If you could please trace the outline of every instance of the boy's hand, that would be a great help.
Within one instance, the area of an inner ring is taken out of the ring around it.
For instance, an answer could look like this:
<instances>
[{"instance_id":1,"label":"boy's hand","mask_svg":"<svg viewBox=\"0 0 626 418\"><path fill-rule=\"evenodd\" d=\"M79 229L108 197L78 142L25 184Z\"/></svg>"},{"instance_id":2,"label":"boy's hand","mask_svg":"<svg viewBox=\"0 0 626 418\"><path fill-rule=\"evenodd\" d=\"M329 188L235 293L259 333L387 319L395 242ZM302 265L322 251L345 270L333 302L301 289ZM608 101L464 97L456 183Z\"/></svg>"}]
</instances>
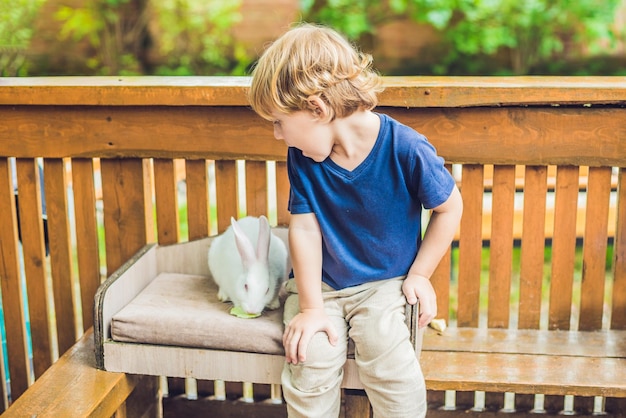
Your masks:
<instances>
[{"instance_id":1,"label":"boy's hand","mask_svg":"<svg viewBox=\"0 0 626 418\"><path fill-rule=\"evenodd\" d=\"M322 331L328 335L329 341L333 346L337 344L338 336L334 326L326 314L323 309L304 309L292 319L286 327L283 337L283 343L285 350L287 363L297 364L306 361L306 354L309 342L315 333Z\"/></svg>"},{"instance_id":2,"label":"boy's hand","mask_svg":"<svg viewBox=\"0 0 626 418\"><path fill-rule=\"evenodd\" d=\"M437 314L437 305L436 294L432 285L429 279L423 276L414 274L409 274L404 281L402 286L402 290L409 304L414 305L419 298L420 304L420 310L418 324L418 328L426 327Z\"/></svg>"}]
</instances>

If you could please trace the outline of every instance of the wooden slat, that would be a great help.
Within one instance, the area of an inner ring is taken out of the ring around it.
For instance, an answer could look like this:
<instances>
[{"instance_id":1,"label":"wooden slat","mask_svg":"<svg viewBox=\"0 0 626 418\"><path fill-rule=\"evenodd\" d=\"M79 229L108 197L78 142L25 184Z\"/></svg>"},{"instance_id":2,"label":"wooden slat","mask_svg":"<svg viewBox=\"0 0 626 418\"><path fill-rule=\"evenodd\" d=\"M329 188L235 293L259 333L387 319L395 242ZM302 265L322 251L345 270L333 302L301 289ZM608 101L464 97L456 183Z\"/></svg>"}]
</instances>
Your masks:
<instances>
[{"instance_id":1,"label":"wooden slat","mask_svg":"<svg viewBox=\"0 0 626 418\"><path fill-rule=\"evenodd\" d=\"M37 160L32 159L16 159L18 188L20 228L22 237L22 245L24 257L24 269L26 277L29 311L33 350L33 361L35 378L40 377L52 363L52 347L50 341L50 328L48 310L48 295L49 289L47 281L42 215L40 178Z\"/></svg>"},{"instance_id":2,"label":"wooden slat","mask_svg":"<svg viewBox=\"0 0 626 418\"><path fill-rule=\"evenodd\" d=\"M283 226L287 226L289 222L288 200L289 196L289 181L287 171L287 166L285 162L276 161L276 173L277 215L278 225Z\"/></svg>"},{"instance_id":3,"label":"wooden slat","mask_svg":"<svg viewBox=\"0 0 626 418\"><path fill-rule=\"evenodd\" d=\"M81 297L83 332L93 325L93 304L94 296L101 280L100 269L99 247L97 227L95 186L94 185L94 164L92 159L72 159L72 186L74 197L74 209L76 237L76 248Z\"/></svg>"},{"instance_id":4,"label":"wooden slat","mask_svg":"<svg viewBox=\"0 0 626 418\"><path fill-rule=\"evenodd\" d=\"M185 162L186 178L187 200L188 222L189 240L194 240L203 238L209 236L209 198L208 165L206 160L188 160Z\"/></svg>"},{"instance_id":5,"label":"wooden slat","mask_svg":"<svg viewBox=\"0 0 626 418\"><path fill-rule=\"evenodd\" d=\"M578 166L559 166L557 172L554 231L552 245L552 268L550 292L549 319L548 328L553 329L570 329L570 317L571 313L574 267L574 260L576 240L576 221L578 190Z\"/></svg>"},{"instance_id":6,"label":"wooden slat","mask_svg":"<svg viewBox=\"0 0 626 418\"><path fill-rule=\"evenodd\" d=\"M173 159L154 159L154 169L155 193L156 205L156 218L158 231L157 235L159 244L164 245L173 244L179 241L180 237L180 232L178 210L178 194L176 182L176 176Z\"/></svg>"},{"instance_id":7,"label":"wooden slat","mask_svg":"<svg viewBox=\"0 0 626 418\"><path fill-rule=\"evenodd\" d=\"M215 161L216 175L216 183L218 230L221 234L230 224L230 217L237 219L238 215L237 184L237 178L236 161Z\"/></svg>"},{"instance_id":8,"label":"wooden slat","mask_svg":"<svg viewBox=\"0 0 626 418\"><path fill-rule=\"evenodd\" d=\"M600 168L590 167L588 189L586 198L587 202L586 213L586 224L583 248L583 263L580 314L578 328L582 330L595 330L602 329L604 301L606 262L608 217L609 211L609 202L611 190L611 167L604 167Z\"/></svg>"},{"instance_id":9,"label":"wooden slat","mask_svg":"<svg viewBox=\"0 0 626 418\"><path fill-rule=\"evenodd\" d=\"M148 223L148 213L147 190L150 190L149 184L145 182L143 161L139 159L113 160L104 158L101 163L103 194L106 258L107 271L111 274L145 245L149 240Z\"/></svg>"},{"instance_id":10,"label":"wooden slat","mask_svg":"<svg viewBox=\"0 0 626 418\"><path fill-rule=\"evenodd\" d=\"M513 222L515 187L515 166L495 166L494 172L492 207L493 207L492 226L492 234L489 247L490 251L490 262L488 308L488 327L497 328L504 328L509 326L511 287L513 232Z\"/></svg>"},{"instance_id":11,"label":"wooden slat","mask_svg":"<svg viewBox=\"0 0 626 418\"><path fill-rule=\"evenodd\" d=\"M12 318L9 321L5 320L6 342L8 362L8 371L11 377L10 385L12 396L15 400L28 388L31 371L27 354L24 298L20 281L20 270L18 256L18 248L17 217L10 163L7 158L0 158L0 211L3 215L2 227L0 230L0 281L3 311L5 318Z\"/></svg>"},{"instance_id":12,"label":"wooden slat","mask_svg":"<svg viewBox=\"0 0 626 418\"><path fill-rule=\"evenodd\" d=\"M258 161L245 161L245 168L246 190L246 207L247 215L252 216L258 216L263 215L268 216L268 188L266 162Z\"/></svg>"},{"instance_id":13,"label":"wooden slat","mask_svg":"<svg viewBox=\"0 0 626 418\"><path fill-rule=\"evenodd\" d=\"M575 394L583 396L626 396L626 382L623 378L626 373L626 359L547 356L489 353L445 352L423 351L420 359L428 389L442 390L441 389L466 391L471 390L523 393L542 393L548 395L558 395ZM441 364L446 364L445 369L437 366Z\"/></svg>"},{"instance_id":14,"label":"wooden slat","mask_svg":"<svg viewBox=\"0 0 626 418\"><path fill-rule=\"evenodd\" d=\"M66 167L63 159L44 159L44 180L50 249L50 266L54 298L54 302L58 348L59 353L63 353L71 347L77 339L75 309L73 294L73 279L70 229L68 215Z\"/></svg>"},{"instance_id":15,"label":"wooden slat","mask_svg":"<svg viewBox=\"0 0 626 418\"><path fill-rule=\"evenodd\" d=\"M0 415L8 408L9 398L8 400L7 377L4 362L5 355L4 351L3 344L0 344L0 355L3 360L0 364Z\"/></svg>"},{"instance_id":16,"label":"wooden slat","mask_svg":"<svg viewBox=\"0 0 626 418\"><path fill-rule=\"evenodd\" d=\"M109 158L119 157L233 159L286 161L286 144L274 139L271 124L261 119L248 107L216 107L209 109L198 107L94 107L82 108L55 106L11 106L9 110L0 105L0 154L28 158L44 155L49 158L80 157ZM626 159L626 108L615 107L573 108L532 107L528 108L429 108L420 110L380 107L381 111L416 129L428 137L447 162L491 164L621 166ZM588 138L593 138L595 147L588 147ZM19 129L26 124L29 129ZM64 147L57 146L60 140Z\"/></svg>"},{"instance_id":17,"label":"wooden slat","mask_svg":"<svg viewBox=\"0 0 626 418\"><path fill-rule=\"evenodd\" d=\"M536 329L540 327L542 296L543 263L538 261L544 258L545 237L544 236L546 209L547 177L547 169L543 166L528 166L525 171L524 188L523 231L521 249L519 318L518 325L519 329Z\"/></svg>"},{"instance_id":18,"label":"wooden slat","mask_svg":"<svg viewBox=\"0 0 626 418\"><path fill-rule=\"evenodd\" d=\"M458 315L457 320L459 326L477 327L479 322L479 310L482 236L481 232L483 201L483 167L479 165L464 165L462 171L462 181L461 192L464 203L464 210L460 225L461 233L459 244Z\"/></svg>"},{"instance_id":19,"label":"wooden slat","mask_svg":"<svg viewBox=\"0 0 626 418\"><path fill-rule=\"evenodd\" d=\"M612 300L611 329L626 329L626 168L620 168L619 173L618 202L617 211L616 234L614 244L613 270L614 276Z\"/></svg>"},{"instance_id":20,"label":"wooden slat","mask_svg":"<svg viewBox=\"0 0 626 418\"><path fill-rule=\"evenodd\" d=\"M623 343L626 339L626 331L611 330L597 331L524 330L511 329L462 328L449 327L441 334L429 329L424 338L423 345L423 351L462 352L519 354L528 354L542 356L555 356L601 358L626 358L626 347Z\"/></svg>"},{"instance_id":21,"label":"wooden slat","mask_svg":"<svg viewBox=\"0 0 626 418\"><path fill-rule=\"evenodd\" d=\"M448 249L435 270L431 278L431 282L436 291L437 301L437 314L436 318L443 319L449 322L450 308L450 288L451 266L451 249Z\"/></svg>"}]
</instances>

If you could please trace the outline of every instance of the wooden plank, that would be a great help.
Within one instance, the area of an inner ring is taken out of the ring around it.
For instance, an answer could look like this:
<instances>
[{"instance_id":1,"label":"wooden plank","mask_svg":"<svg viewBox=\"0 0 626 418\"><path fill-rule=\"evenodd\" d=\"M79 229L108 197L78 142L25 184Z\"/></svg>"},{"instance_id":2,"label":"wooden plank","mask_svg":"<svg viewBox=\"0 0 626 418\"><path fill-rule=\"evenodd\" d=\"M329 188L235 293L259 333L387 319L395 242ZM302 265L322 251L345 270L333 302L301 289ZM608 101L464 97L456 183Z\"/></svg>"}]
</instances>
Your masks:
<instances>
[{"instance_id":1,"label":"wooden plank","mask_svg":"<svg viewBox=\"0 0 626 418\"><path fill-rule=\"evenodd\" d=\"M203 238L209 236L209 196L208 165L206 160L185 160L187 199L188 222L189 240L194 240Z\"/></svg>"},{"instance_id":2,"label":"wooden plank","mask_svg":"<svg viewBox=\"0 0 626 418\"><path fill-rule=\"evenodd\" d=\"M8 109L0 105L0 154L26 158L44 156L51 158L76 157L112 158L117 157L233 159L286 161L286 144L274 139L271 124L261 119L246 107L212 107L209 111L202 107L162 107L148 106L128 107L12 106ZM418 111L404 108L380 107L381 111L416 129L428 137L443 158L454 163L491 164L621 166L626 159L626 108L614 107L568 108L535 107L487 108L429 108ZM588 146L588 139L593 137L595 146ZM29 129L19 129L26 124Z\"/></svg>"},{"instance_id":3,"label":"wooden plank","mask_svg":"<svg viewBox=\"0 0 626 418\"><path fill-rule=\"evenodd\" d=\"M157 235L159 244L166 245L175 243L180 240L180 233L178 209L178 194L174 164L173 159L166 159L158 158L153 161L154 167L155 194L156 206Z\"/></svg>"},{"instance_id":4,"label":"wooden plank","mask_svg":"<svg viewBox=\"0 0 626 418\"><path fill-rule=\"evenodd\" d=\"M549 319L548 328L553 329L570 329L570 318L571 314L575 248L576 242L576 221L578 190L578 166L559 166L557 173L554 231L552 245L552 266L549 308Z\"/></svg>"},{"instance_id":5,"label":"wooden plank","mask_svg":"<svg viewBox=\"0 0 626 418\"><path fill-rule=\"evenodd\" d=\"M111 274L145 245L148 241L148 209L147 192L151 188L145 183L143 162L139 159L113 160L104 158L101 162L101 170L103 190L103 197L106 255L107 271Z\"/></svg>"},{"instance_id":6,"label":"wooden plank","mask_svg":"<svg viewBox=\"0 0 626 418\"><path fill-rule=\"evenodd\" d=\"M92 159L72 159L72 186L74 197L74 211L76 231L76 250L81 297L83 332L93 326L93 302L95 293L101 281L98 234L96 214L96 201L94 179L94 164Z\"/></svg>"},{"instance_id":7,"label":"wooden plank","mask_svg":"<svg viewBox=\"0 0 626 418\"><path fill-rule=\"evenodd\" d=\"M574 331L540 330L498 329L474 328L463 328L449 327L442 335L429 329L423 340L423 351L431 351L522 354L542 356L582 357L599 358L626 358L626 347L623 343L626 339L626 331L611 330L599 331Z\"/></svg>"},{"instance_id":8,"label":"wooden plank","mask_svg":"<svg viewBox=\"0 0 626 418\"><path fill-rule=\"evenodd\" d=\"M276 173L277 213L277 222L279 226L285 226L289 225L289 219L288 202L290 186L287 171L287 167L285 162L277 161L276 164Z\"/></svg>"},{"instance_id":9,"label":"wooden plank","mask_svg":"<svg viewBox=\"0 0 626 418\"><path fill-rule=\"evenodd\" d=\"M431 282L436 291L437 303L437 314L436 318L446 320L446 324L449 320L450 312L450 289L451 267L452 262L451 259L451 249L449 248L441 260L431 277Z\"/></svg>"},{"instance_id":10,"label":"wooden plank","mask_svg":"<svg viewBox=\"0 0 626 418\"><path fill-rule=\"evenodd\" d=\"M578 328L582 330L597 330L602 329L604 300L607 242L608 238L607 234L610 196L611 190L611 167L591 167L589 174L589 182L586 200L586 224L583 248L583 260L580 314Z\"/></svg>"},{"instance_id":11,"label":"wooden plank","mask_svg":"<svg viewBox=\"0 0 626 418\"><path fill-rule=\"evenodd\" d=\"M18 189L20 226L24 259L24 269L26 277L29 312L33 350L33 361L35 378L40 377L52 363L53 354L50 339L50 330L48 302L49 289L45 259L44 237L42 217L41 192L39 170L37 161L33 159L16 159Z\"/></svg>"},{"instance_id":12,"label":"wooden plank","mask_svg":"<svg viewBox=\"0 0 626 418\"><path fill-rule=\"evenodd\" d=\"M2 303L2 307L5 318L11 318L10 322L5 320L6 342L8 362L8 371L11 377L10 386L12 396L15 400L28 388L31 372L26 339L26 328L24 300L20 277L20 271L18 255L18 248L17 217L10 161L6 158L0 158L0 211L3 215L2 228L0 228L0 280Z\"/></svg>"},{"instance_id":13,"label":"wooden plank","mask_svg":"<svg viewBox=\"0 0 626 418\"><path fill-rule=\"evenodd\" d=\"M188 77L104 76L92 77L38 77L34 78L4 77L0 89L0 104L55 105L111 105L132 106L143 105L188 106L192 105L205 106L246 106L250 78L226 76L214 77L198 76ZM594 104L623 103L626 99L626 83L618 77L591 76L587 77L573 76L560 77L540 76L489 77L475 76L454 77L432 76L387 76L382 78L385 89L380 95L380 104L384 106L415 107L500 106L506 104Z\"/></svg>"},{"instance_id":14,"label":"wooden plank","mask_svg":"<svg viewBox=\"0 0 626 418\"><path fill-rule=\"evenodd\" d=\"M223 232L230 224L230 217L238 218L238 197L236 161L216 161L215 164L216 177L215 181L216 185L218 228L219 233Z\"/></svg>"},{"instance_id":15,"label":"wooden plank","mask_svg":"<svg viewBox=\"0 0 626 418\"><path fill-rule=\"evenodd\" d=\"M258 161L245 161L246 197L246 213L250 216L258 216L263 215L268 216L268 187L266 162Z\"/></svg>"},{"instance_id":16,"label":"wooden plank","mask_svg":"<svg viewBox=\"0 0 626 418\"><path fill-rule=\"evenodd\" d=\"M626 397L626 382L623 378L626 373L626 358L603 358L545 356L491 353L442 352L422 351L421 364L428 389L443 390L475 390L499 392L530 393L540 393L548 395L612 396ZM438 367L444 363L446 367Z\"/></svg>"},{"instance_id":17,"label":"wooden plank","mask_svg":"<svg viewBox=\"0 0 626 418\"><path fill-rule=\"evenodd\" d=\"M461 192L464 203L464 210L460 226L461 233L459 243L459 263L458 294L459 292L457 315L458 326L469 327L477 327L479 322L479 308L482 240L481 225L483 202L483 167L479 165L464 165L462 169L462 181Z\"/></svg>"},{"instance_id":18,"label":"wooden plank","mask_svg":"<svg viewBox=\"0 0 626 418\"><path fill-rule=\"evenodd\" d=\"M513 223L515 188L515 166L495 166L492 196L492 234L490 244L490 261L488 305L488 327L495 328L505 328L509 325L511 289L513 235Z\"/></svg>"},{"instance_id":19,"label":"wooden plank","mask_svg":"<svg viewBox=\"0 0 626 418\"><path fill-rule=\"evenodd\" d=\"M58 351L62 354L74 344L78 336L76 332L76 325L75 306L73 294L73 279L70 229L68 215L68 210L66 168L63 159L44 159L44 180L50 249L50 266L54 299L54 307L56 318L56 330L58 345Z\"/></svg>"},{"instance_id":20,"label":"wooden plank","mask_svg":"<svg viewBox=\"0 0 626 418\"><path fill-rule=\"evenodd\" d=\"M614 244L613 269L614 278L612 296L611 329L626 329L626 168L620 168L619 173L618 202L616 228L616 232Z\"/></svg>"},{"instance_id":21,"label":"wooden plank","mask_svg":"<svg viewBox=\"0 0 626 418\"><path fill-rule=\"evenodd\" d=\"M518 328L523 329L538 329L540 325L542 297L543 269L543 263L537 262L544 258L545 239L544 234L545 227L547 184L547 169L543 166L527 166L525 172L523 219L523 231L521 247L520 274L520 295Z\"/></svg>"},{"instance_id":22,"label":"wooden plank","mask_svg":"<svg viewBox=\"0 0 626 418\"><path fill-rule=\"evenodd\" d=\"M32 387L3 414L3 418L18 418L35 416L44 417L68 417L72 416L109 418L118 410L125 400L142 381L140 377L102 371L95 368L93 333L90 331L85 334L76 345L60 358L58 362L35 382Z\"/></svg>"}]
</instances>

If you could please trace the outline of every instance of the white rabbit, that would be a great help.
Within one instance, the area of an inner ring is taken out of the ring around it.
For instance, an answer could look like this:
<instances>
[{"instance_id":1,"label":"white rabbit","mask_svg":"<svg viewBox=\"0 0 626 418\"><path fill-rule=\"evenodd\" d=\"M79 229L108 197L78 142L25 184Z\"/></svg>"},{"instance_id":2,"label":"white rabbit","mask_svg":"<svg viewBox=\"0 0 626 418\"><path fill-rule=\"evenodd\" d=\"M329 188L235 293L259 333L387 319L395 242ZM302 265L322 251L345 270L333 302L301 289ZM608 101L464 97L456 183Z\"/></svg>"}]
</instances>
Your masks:
<instances>
[{"instance_id":1,"label":"white rabbit","mask_svg":"<svg viewBox=\"0 0 626 418\"><path fill-rule=\"evenodd\" d=\"M278 294L287 274L287 263L288 253L284 242L278 237L271 233L269 223L265 216L258 217L246 217L237 221L231 217L231 226L221 235L214 239L209 249L208 258L208 265L214 280L219 287L218 298L222 301L232 301L233 305L248 314L255 315L261 314L265 307L276 310L280 305Z\"/></svg>"}]
</instances>

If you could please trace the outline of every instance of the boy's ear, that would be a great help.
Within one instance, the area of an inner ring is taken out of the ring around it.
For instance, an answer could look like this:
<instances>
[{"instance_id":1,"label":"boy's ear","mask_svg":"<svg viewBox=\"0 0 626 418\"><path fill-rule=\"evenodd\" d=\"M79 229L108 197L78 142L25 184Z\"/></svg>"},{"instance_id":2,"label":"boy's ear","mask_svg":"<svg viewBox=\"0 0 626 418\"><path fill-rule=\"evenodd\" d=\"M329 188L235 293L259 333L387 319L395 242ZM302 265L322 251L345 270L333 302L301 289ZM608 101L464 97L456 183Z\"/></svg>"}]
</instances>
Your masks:
<instances>
[{"instance_id":1,"label":"boy's ear","mask_svg":"<svg viewBox=\"0 0 626 418\"><path fill-rule=\"evenodd\" d=\"M307 99L308 106L315 116L315 117L323 120L327 118L329 109L327 104L320 96L316 95L310 95Z\"/></svg>"}]
</instances>

